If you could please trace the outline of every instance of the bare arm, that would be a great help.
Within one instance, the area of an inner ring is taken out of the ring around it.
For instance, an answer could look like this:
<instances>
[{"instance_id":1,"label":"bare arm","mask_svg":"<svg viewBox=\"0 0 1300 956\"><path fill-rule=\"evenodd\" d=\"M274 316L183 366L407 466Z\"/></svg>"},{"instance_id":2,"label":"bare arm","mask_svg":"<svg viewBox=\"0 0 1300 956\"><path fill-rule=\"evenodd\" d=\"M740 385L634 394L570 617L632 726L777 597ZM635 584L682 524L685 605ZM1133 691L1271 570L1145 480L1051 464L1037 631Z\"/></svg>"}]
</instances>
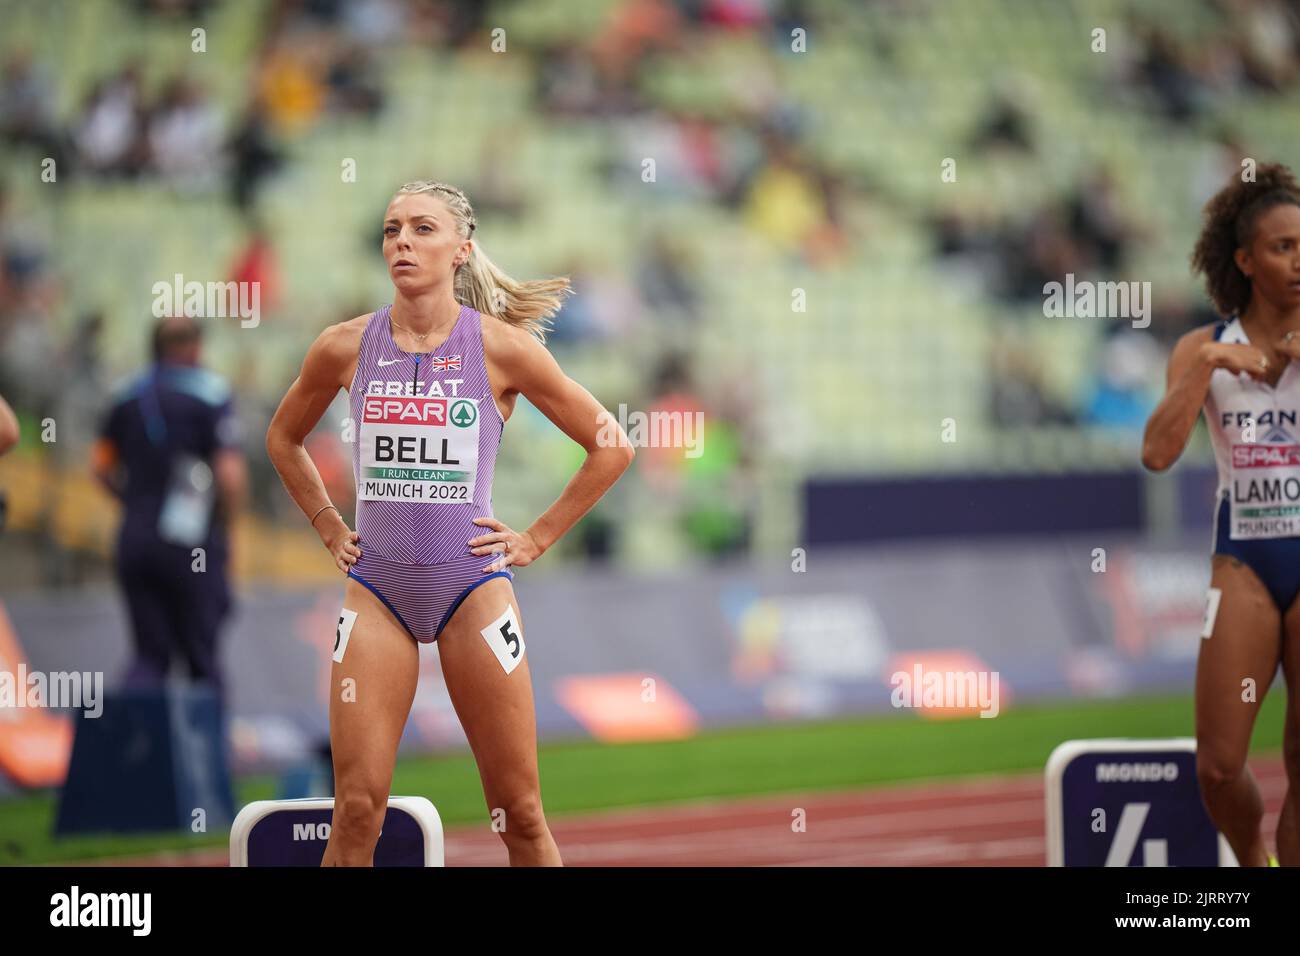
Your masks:
<instances>
[{"instance_id":1,"label":"bare arm","mask_svg":"<svg viewBox=\"0 0 1300 956\"><path fill-rule=\"evenodd\" d=\"M547 550L580 520L621 476L636 454L616 420L587 390L564 373L549 351L530 335L512 327L498 327L485 338L491 366L505 377L509 390L521 393L563 432L587 451L587 457L556 500L521 536L529 546L520 554L512 547L507 563L523 566ZM494 550L482 546L507 539L504 531L475 538L471 543L480 545L473 553ZM495 529L500 523L490 519L477 519ZM501 560L490 568L504 567Z\"/></svg>"},{"instance_id":2,"label":"bare arm","mask_svg":"<svg viewBox=\"0 0 1300 956\"><path fill-rule=\"evenodd\" d=\"M0 455L5 454L15 446L19 439L19 424L15 414L5 400L0 396Z\"/></svg>"},{"instance_id":3,"label":"bare arm","mask_svg":"<svg viewBox=\"0 0 1300 956\"><path fill-rule=\"evenodd\" d=\"M1148 470L1159 472L1171 467L1184 451L1205 401L1213 371L1218 367L1234 372L1246 372L1257 378L1264 376L1258 364L1264 353L1253 346L1237 343L1221 343L1213 340L1213 326L1207 325L1186 333L1177 342L1169 360L1166 393L1150 417L1145 430L1141 461Z\"/></svg>"},{"instance_id":4,"label":"bare arm","mask_svg":"<svg viewBox=\"0 0 1300 956\"><path fill-rule=\"evenodd\" d=\"M113 442L106 438L101 437L91 446L90 463L92 473L101 486L115 498L121 499L123 492L118 451Z\"/></svg>"},{"instance_id":5,"label":"bare arm","mask_svg":"<svg viewBox=\"0 0 1300 956\"><path fill-rule=\"evenodd\" d=\"M306 437L315 427L341 388L347 388L345 376L356 354L356 338L345 322L324 330L308 350L300 374L287 391L268 428L266 446L268 455L290 496L308 519L315 517L313 526L340 568L345 571L360 555L356 532L351 531L336 509L320 511L331 503L318 470L303 444Z\"/></svg>"}]
</instances>

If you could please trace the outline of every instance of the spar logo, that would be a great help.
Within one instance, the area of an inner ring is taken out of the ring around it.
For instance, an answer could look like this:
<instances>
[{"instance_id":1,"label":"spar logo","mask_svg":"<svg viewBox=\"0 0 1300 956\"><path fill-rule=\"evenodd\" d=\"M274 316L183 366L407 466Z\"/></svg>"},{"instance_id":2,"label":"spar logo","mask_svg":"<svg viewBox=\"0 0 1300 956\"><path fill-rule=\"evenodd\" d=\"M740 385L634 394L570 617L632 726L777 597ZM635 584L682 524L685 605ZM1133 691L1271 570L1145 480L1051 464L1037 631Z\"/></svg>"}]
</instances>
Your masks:
<instances>
[{"instance_id":1,"label":"spar logo","mask_svg":"<svg viewBox=\"0 0 1300 956\"><path fill-rule=\"evenodd\" d=\"M454 403L451 409L451 420L454 425L463 428L473 425L477 416L476 408L472 402L462 400Z\"/></svg>"},{"instance_id":2,"label":"spar logo","mask_svg":"<svg viewBox=\"0 0 1300 956\"><path fill-rule=\"evenodd\" d=\"M1233 466L1237 468L1286 467L1300 465L1300 445L1292 444L1279 445L1239 444L1233 446Z\"/></svg>"},{"instance_id":3,"label":"spar logo","mask_svg":"<svg viewBox=\"0 0 1300 956\"><path fill-rule=\"evenodd\" d=\"M446 398L369 396L365 399L363 409L363 423L432 425L441 426L446 424L447 402Z\"/></svg>"}]
</instances>

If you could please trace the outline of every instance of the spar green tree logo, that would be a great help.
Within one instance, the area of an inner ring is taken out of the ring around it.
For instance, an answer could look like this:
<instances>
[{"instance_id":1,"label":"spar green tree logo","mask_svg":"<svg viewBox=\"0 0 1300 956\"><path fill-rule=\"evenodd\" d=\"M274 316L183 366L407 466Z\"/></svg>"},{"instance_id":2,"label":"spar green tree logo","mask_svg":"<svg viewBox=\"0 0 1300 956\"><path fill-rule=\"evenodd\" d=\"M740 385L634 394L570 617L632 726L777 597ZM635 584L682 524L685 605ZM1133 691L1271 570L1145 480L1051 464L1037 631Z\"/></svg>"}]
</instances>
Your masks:
<instances>
[{"instance_id":1,"label":"spar green tree logo","mask_svg":"<svg viewBox=\"0 0 1300 956\"><path fill-rule=\"evenodd\" d=\"M450 414L450 419L454 425L463 428L473 425L476 419L476 408L472 402L461 400L453 404Z\"/></svg>"}]
</instances>

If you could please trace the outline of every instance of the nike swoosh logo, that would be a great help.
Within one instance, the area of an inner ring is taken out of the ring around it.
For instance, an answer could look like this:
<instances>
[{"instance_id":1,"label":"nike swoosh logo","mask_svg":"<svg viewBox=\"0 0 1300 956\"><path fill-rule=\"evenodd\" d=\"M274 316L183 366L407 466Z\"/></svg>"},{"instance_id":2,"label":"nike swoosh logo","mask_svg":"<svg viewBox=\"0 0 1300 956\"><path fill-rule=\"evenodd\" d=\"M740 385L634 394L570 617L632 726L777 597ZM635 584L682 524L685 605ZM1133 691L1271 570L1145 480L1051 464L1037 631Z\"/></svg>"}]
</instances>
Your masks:
<instances>
[{"instance_id":1,"label":"nike swoosh logo","mask_svg":"<svg viewBox=\"0 0 1300 956\"><path fill-rule=\"evenodd\" d=\"M390 360L386 361L382 359L378 360L378 364L380 367L384 367L388 365L395 364L399 363L402 360Z\"/></svg>"}]
</instances>

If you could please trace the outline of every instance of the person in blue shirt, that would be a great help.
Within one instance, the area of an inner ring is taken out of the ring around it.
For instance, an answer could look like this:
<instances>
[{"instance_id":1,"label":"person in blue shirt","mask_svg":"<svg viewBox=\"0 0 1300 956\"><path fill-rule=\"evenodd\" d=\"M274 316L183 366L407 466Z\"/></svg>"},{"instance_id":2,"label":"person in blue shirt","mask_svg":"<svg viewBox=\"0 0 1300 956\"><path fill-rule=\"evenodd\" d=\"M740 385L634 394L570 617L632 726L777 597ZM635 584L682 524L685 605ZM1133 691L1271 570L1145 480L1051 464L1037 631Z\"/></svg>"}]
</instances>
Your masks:
<instances>
[{"instance_id":1,"label":"person in blue shirt","mask_svg":"<svg viewBox=\"0 0 1300 956\"><path fill-rule=\"evenodd\" d=\"M123 518L116 545L116 576L127 602L136 652L124 683L131 688L158 686L178 659L191 679L210 683L221 694L222 683L218 660L218 631L234 604L228 577L229 525L246 497L247 471L240 445L241 435L229 385L219 374L200 366L202 330L197 320L186 317L161 318L152 332L153 364L119 386L105 415L92 454L92 470L99 481L123 503Z\"/></svg>"}]
</instances>

